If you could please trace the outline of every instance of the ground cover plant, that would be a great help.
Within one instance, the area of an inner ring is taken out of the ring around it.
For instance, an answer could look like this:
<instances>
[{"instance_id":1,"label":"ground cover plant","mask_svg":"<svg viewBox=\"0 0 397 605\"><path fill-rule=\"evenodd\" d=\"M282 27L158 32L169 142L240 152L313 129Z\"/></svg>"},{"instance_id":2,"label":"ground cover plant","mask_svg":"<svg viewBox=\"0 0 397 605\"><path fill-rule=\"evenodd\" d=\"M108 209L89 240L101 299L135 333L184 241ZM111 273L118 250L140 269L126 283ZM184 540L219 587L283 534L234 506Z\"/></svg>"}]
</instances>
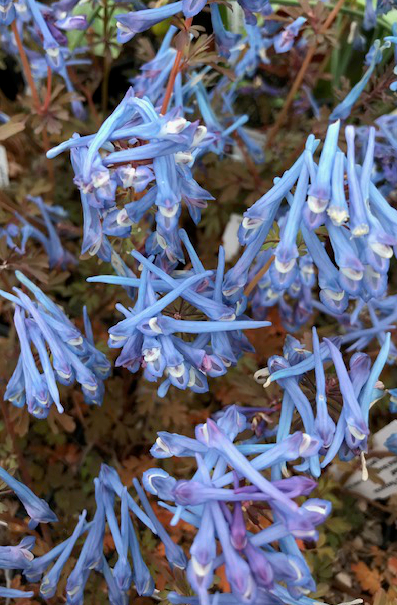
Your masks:
<instances>
[{"instance_id":1,"label":"ground cover plant","mask_svg":"<svg viewBox=\"0 0 397 605\"><path fill-rule=\"evenodd\" d=\"M397 377L397 269L397 8L393 0L176 0L48 0L0 0L0 576L0 597L5 603L89 605L163 602L167 605L338 605L344 603L397 604Z\"/></svg>"}]
</instances>

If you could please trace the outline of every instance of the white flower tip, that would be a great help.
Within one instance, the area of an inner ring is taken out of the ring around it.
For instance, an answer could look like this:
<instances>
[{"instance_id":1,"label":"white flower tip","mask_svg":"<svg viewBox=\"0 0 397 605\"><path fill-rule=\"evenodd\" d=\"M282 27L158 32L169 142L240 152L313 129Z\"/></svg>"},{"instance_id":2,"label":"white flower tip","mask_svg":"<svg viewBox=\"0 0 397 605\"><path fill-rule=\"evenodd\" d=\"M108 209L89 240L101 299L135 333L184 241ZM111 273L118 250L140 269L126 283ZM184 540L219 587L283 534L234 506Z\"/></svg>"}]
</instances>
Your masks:
<instances>
[{"instance_id":1,"label":"white flower tip","mask_svg":"<svg viewBox=\"0 0 397 605\"><path fill-rule=\"evenodd\" d=\"M315 196L309 195L307 201L308 205L310 209L313 213L318 214L322 213L326 208L328 204L329 200L325 199L322 199Z\"/></svg>"},{"instance_id":2,"label":"white flower tip","mask_svg":"<svg viewBox=\"0 0 397 605\"><path fill-rule=\"evenodd\" d=\"M165 125L163 129L164 133L169 134L178 134L183 131L186 125L187 121L184 117L179 117L172 120L168 121Z\"/></svg>"},{"instance_id":3,"label":"white flower tip","mask_svg":"<svg viewBox=\"0 0 397 605\"><path fill-rule=\"evenodd\" d=\"M254 374L254 380L259 384L263 384L268 380L270 373L268 368L264 368L257 370Z\"/></svg>"},{"instance_id":4,"label":"white flower tip","mask_svg":"<svg viewBox=\"0 0 397 605\"><path fill-rule=\"evenodd\" d=\"M349 215L346 209L335 206L330 205L327 209L327 213L332 222L335 226L339 227L346 223L349 219Z\"/></svg>"},{"instance_id":5,"label":"white flower tip","mask_svg":"<svg viewBox=\"0 0 397 605\"><path fill-rule=\"evenodd\" d=\"M280 262L277 257L276 255L275 258L275 267L278 272L284 274L288 273L292 270L296 263L296 259L294 258L287 262Z\"/></svg>"}]
</instances>

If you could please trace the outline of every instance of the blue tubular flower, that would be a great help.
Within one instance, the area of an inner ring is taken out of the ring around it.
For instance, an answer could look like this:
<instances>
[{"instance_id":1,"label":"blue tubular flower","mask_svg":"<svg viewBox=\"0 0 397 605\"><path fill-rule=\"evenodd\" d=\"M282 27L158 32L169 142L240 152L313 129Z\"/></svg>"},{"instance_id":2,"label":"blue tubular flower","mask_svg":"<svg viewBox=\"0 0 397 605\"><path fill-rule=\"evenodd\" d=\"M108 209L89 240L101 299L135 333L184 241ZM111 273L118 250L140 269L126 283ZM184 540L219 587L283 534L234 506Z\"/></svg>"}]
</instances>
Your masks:
<instances>
[{"instance_id":1,"label":"blue tubular flower","mask_svg":"<svg viewBox=\"0 0 397 605\"><path fill-rule=\"evenodd\" d=\"M261 475L246 459L213 421L209 419L206 424L201 427L196 427L196 436L199 441L211 447L215 448L228 463L240 473L248 479L270 498L285 506L286 510L296 511L296 505L291 501Z\"/></svg>"},{"instance_id":2,"label":"blue tubular flower","mask_svg":"<svg viewBox=\"0 0 397 605\"><path fill-rule=\"evenodd\" d=\"M262 36L261 28L255 23L250 24L246 22L247 37L245 41L247 49L243 57L235 66L235 73L240 79L246 76L252 76L255 72L260 64L269 62L266 55L267 48L271 47L271 41Z\"/></svg>"},{"instance_id":3,"label":"blue tubular flower","mask_svg":"<svg viewBox=\"0 0 397 605\"><path fill-rule=\"evenodd\" d=\"M313 480L301 477L273 481L270 485L277 493L276 499L269 492L269 485L258 471L290 459L318 451L319 443L314 446L309 435L295 434L277 444L259 444L249 439L235 447L232 442L247 425L238 418L242 415L235 406L231 406L226 413L218 417L218 425L210 420L196 427L196 438L208 448L202 455L196 455L198 470L191 480L176 481L165 472L152 469L146 473L145 482L151 492L182 504L188 508L176 508L164 503L160 505L199 529L192 546L187 575L192 588L198 595L198 600L191 599L192 603L208 604L212 601L207 589L211 586L213 571L225 563L227 579L231 587L232 595L220 594L220 600L229 603L271 601L279 586L274 582L285 582L290 593L297 597L305 590L315 590L314 584L307 566L295 544L294 536L310 540L318 536L315 527L325 519L330 511L330 504L322 500L310 499L300 508L289 498L310 493L316 484ZM252 501L268 501L277 520L269 527L254 535L246 530L245 511ZM283 553L279 553L273 550L269 543L279 539ZM215 541L218 537L222 552L216 557ZM260 451L260 455L250 461L246 457ZM240 485L240 480L245 477L251 483ZM277 494L282 494L286 499L283 505ZM285 508L287 502L293 505L291 512ZM228 465L235 470L225 474ZM225 506L226 502L234 503L231 507ZM240 503L245 501L244 510ZM194 448L190 446L192 456Z\"/></svg>"},{"instance_id":4,"label":"blue tubular flower","mask_svg":"<svg viewBox=\"0 0 397 605\"><path fill-rule=\"evenodd\" d=\"M31 582L37 582L53 561L58 560L43 578L40 591L44 598L50 598L54 593L62 570L78 538L87 532L86 538L75 566L67 579L66 592L68 605L83 605L85 586L92 569L103 574L108 585L110 602L119 605L125 605L126 592L134 579L138 593L149 597L155 589L148 569L141 556L137 539L128 510L140 510L125 488L109 480L116 472L107 467L101 469L100 478L94 479L95 489L96 511L93 521L85 523L86 511L83 511L72 535L43 556L34 559L28 550L33 546L34 538L28 538L20 543L20 547L11 547L21 551L18 560L25 576ZM120 558L112 571L109 567L103 553L103 543L105 531L106 518ZM114 510L114 501L118 491L121 498L121 530L118 526ZM168 543L173 544L156 518L156 526L162 529L169 553L172 549ZM173 555L175 560L182 560L177 546L173 545ZM145 508L150 507L138 483L139 496L145 503ZM154 529L154 525L145 514L141 512L142 520L148 519L147 527ZM133 575L128 562L129 551L131 551L134 567ZM156 517L150 508L151 519ZM25 565L24 558L28 559ZM135 506L130 505L131 500ZM10 550L10 556L14 557Z\"/></svg>"},{"instance_id":5,"label":"blue tubular flower","mask_svg":"<svg viewBox=\"0 0 397 605\"><path fill-rule=\"evenodd\" d=\"M147 566L143 560L140 550L138 540L131 519L129 519L128 528L129 526L129 547L133 562L133 577L135 588L140 596L152 596L155 589L154 582Z\"/></svg>"},{"instance_id":6,"label":"blue tubular flower","mask_svg":"<svg viewBox=\"0 0 397 605\"><path fill-rule=\"evenodd\" d=\"M29 527L30 529L34 529L39 523L44 523L57 522L58 520L57 516L53 513L46 502L38 497L26 486L22 483L18 481L13 477L4 469L0 466L0 478L15 494L21 502L30 518Z\"/></svg>"},{"instance_id":7,"label":"blue tubular flower","mask_svg":"<svg viewBox=\"0 0 397 605\"><path fill-rule=\"evenodd\" d=\"M344 312L348 304L348 297L340 285L338 271L329 258L324 247L314 232L310 231L304 226L302 226L302 234L310 255L315 263L318 270L318 280L320 288L320 299L325 306L331 311L340 314Z\"/></svg>"},{"instance_id":8,"label":"blue tubular flower","mask_svg":"<svg viewBox=\"0 0 397 605\"><path fill-rule=\"evenodd\" d=\"M338 377L340 389L343 399L343 406L344 416L346 423L346 431L345 436L347 444L351 448L357 448L368 435L369 431L365 418L362 413L348 373L343 361L342 355L332 342L327 339L324 339L329 348Z\"/></svg>"},{"instance_id":9,"label":"blue tubular flower","mask_svg":"<svg viewBox=\"0 0 397 605\"><path fill-rule=\"evenodd\" d=\"M326 209L331 198L331 180L335 157L337 149L338 139L340 127L340 121L338 120L327 128L327 132L322 151L319 161L318 168L315 178L310 187L308 193L308 205L311 211L317 214L321 213Z\"/></svg>"},{"instance_id":10,"label":"blue tubular flower","mask_svg":"<svg viewBox=\"0 0 397 605\"><path fill-rule=\"evenodd\" d=\"M330 120L345 119L349 116L352 109L355 104L368 83L375 68L382 58L384 47L380 45L380 40L375 40L371 61L367 70L360 80L351 90L345 98L333 111L330 116Z\"/></svg>"},{"instance_id":11,"label":"blue tubular flower","mask_svg":"<svg viewBox=\"0 0 397 605\"><path fill-rule=\"evenodd\" d=\"M370 356L364 353L358 352L353 355L350 360L349 367L349 376L353 387L354 393L357 399L359 398L361 392L369 377L371 368L371 361Z\"/></svg>"},{"instance_id":12,"label":"blue tubular flower","mask_svg":"<svg viewBox=\"0 0 397 605\"><path fill-rule=\"evenodd\" d=\"M47 386L43 377L37 369L33 355L31 351L23 314L19 306L15 308L14 321L15 326L21 346L21 352L23 375L23 387L25 391L26 402L29 412L34 414L38 417L44 417L48 414L49 408L51 403Z\"/></svg>"},{"instance_id":13,"label":"blue tubular flower","mask_svg":"<svg viewBox=\"0 0 397 605\"><path fill-rule=\"evenodd\" d=\"M146 496L138 480L134 478L133 484L144 509L155 528L157 534L165 547L165 554L167 559L171 566L177 567L181 569L185 569L187 564L186 558L181 547L177 545L173 542L164 528L158 520L152 509Z\"/></svg>"},{"instance_id":14,"label":"blue tubular flower","mask_svg":"<svg viewBox=\"0 0 397 605\"><path fill-rule=\"evenodd\" d=\"M104 531L105 533L105 519L104 510L102 504L98 505L97 499L97 509L92 523L76 564L68 578L66 586L67 605L79 605L84 603L84 589L89 576L92 569L100 569L101 565ZM93 480L96 482L95 489L97 493L97 480Z\"/></svg>"},{"instance_id":15,"label":"blue tubular flower","mask_svg":"<svg viewBox=\"0 0 397 605\"><path fill-rule=\"evenodd\" d=\"M354 243L349 239L347 230L343 227L336 227L327 219L327 227L330 240L334 253L336 263L340 270L341 274L339 279L341 287L346 291L353 296L357 294L361 285L360 283L364 275L364 267L359 258L357 253L354 248Z\"/></svg>"},{"instance_id":16,"label":"blue tubular flower","mask_svg":"<svg viewBox=\"0 0 397 605\"><path fill-rule=\"evenodd\" d=\"M22 539L19 545L15 546L0 546L0 569L24 569L29 566L34 557L34 556L31 552L35 544L35 537L27 537Z\"/></svg>"},{"instance_id":17,"label":"blue tubular flower","mask_svg":"<svg viewBox=\"0 0 397 605\"><path fill-rule=\"evenodd\" d=\"M241 313L241 306L224 305L221 289L224 263L222 247L219 256L219 264L214 284L211 271L205 272L185 233L181 231L180 236L188 251L195 273L189 271L177 273L177 279L166 273L149 259L134 250L132 254L144 268L140 281L135 278L106 276L88 280L122 284L126 286L138 286L138 297L134 310L127 310L120 306L116 307L125 315L125 319L109 330L109 347L123 347L115 365L122 365L134 372L142 365L145 377L153 382L164 375L166 379L157 392L163 397L171 384L181 389L190 388L196 392L204 392L209 389L205 375L218 376L225 373L227 365L235 364L243 350L252 350L250 343L239 330L263 327L269 322L254 322L245 318L237 319L235 313ZM180 296L208 316L210 321L194 321L174 319L162 313L165 308ZM188 343L174 334L178 332L199 335L193 343ZM154 288L159 293L167 292L162 298L157 298ZM157 278L151 279L153 273Z\"/></svg>"},{"instance_id":18,"label":"blue tubular flower","mask_svg":"<svg viewBox=\"0 0 397 605\"><path fill-rule=\"evenodd\" d=\"M40 586L40 594L42 597L47 599L53 597L56 591L57 585L59 581L62 570L66 562L69 558L76 541L80 535L81 531L85 524L86 513L85 509L80 516L79 520L69 541L51 570L44 577Z\"/></svg>"},{"instance_id":19,"label":"blue tubular flower","mask_svg":"<svg viewBox=\"0 0 397 605\"><path fill-rule=\"evenodd\" d=\"M350 369L348 373L343 361L342 356L334 342L326 339L320 344L313 329L313 354L287 369L278 370L266 380L265 387L275 378L286 391L284 395L277 440L283 440L291 429L292 413L295 404L304 423L307 412L302 406L302 397L295 376L303 380L303 375L312 369L316 370L316 399L318 410L322 410L324 422L317 417L314 425L324 439L325 446L320 453L325 455L320 468L327 466L338 453L341 460L349 459L366 451L368 431L368 410L370 405L384 395L384 391L376 387L379 374L386 361L390 347L390 334L385 337L380 355L371 370L369 356L363 353L357 353L350 359ZM337 373L343 405L336 427L331 419L327 418L325 381L322 366L331 356ZM281 478L281 468L275 465L272 470L272 479ZM297 469L306 471L306 463ZM263 370L256 378L262 380ZM316 471L316 466L310 469L313 475ZM290 384L287 391L287 380ZM293 380L296 386L292 388Z\"/></svg>"},{"instance_id":20,"label":"blue tubular flower","mask_svg":"<svg viewBox=\"0 0 397 605\"><path fill-rule=\"evenodd\" d=\"M183 7L183 1L178 1L168 5L153 9L148 9L116 15L117 25L117 41L120 43L125 43L127 42L138 33L145 31L160 22L182 11Z\"/></svg>"},{"instance_id":21,"label":"blue tubular flower","mask_svg":"<svg viewBox=\"0 0 397 605\"><path fill-rule=\"evenodd\" d=\"M114 510L114 498L113 493L109 492L106 487L103 487L102 495L104 504L106 517L111 534L115 544L116 550L118 554L118 559L113 571L113 575L117 585L122 592L126 591L130 588L132 581L132 572L128 560L129 533L128 522L129 517L128 508L128 503L126 493L126 488L123 488L121 497L122 505L122 523L121 532L118 525Z\"/></svg>"},{"instance_id":22,"label":"blue tubular flower","mask_svg":"<svg viewBox=\"0 0 397 605\"><path fill-rule=\"evenodd\" d=\"M294 276L292 270L295 266L299 253L296 244L296 239L302 217L303 208L306 198L309 176L309 172L305 163L300 174L292 203L282 235L281 240L275 251L275 257L274 266L277 272L281 274L289 274L290 278L283 282L283 287L290 287ZM270 273L274 287L277 287L274 274Z\"/></svg>"},{"instance_id":23,"label":"blue tubular flower","mask_svg":"<svg viewBox=\"0 0 397 605\"><path fill-rule=\"evenodd\" d=\"M30 591L23 591L15 589L11 589L3 587L0 587L0 597L2 597L6 599L13 598L33 598L34 596L34 592Z\"/></svg>"},{"instance_id":24,"label":"blue tubular flower","mask_svg":"<svg viewBox=\"0 0 397 605\"><path fill-rule=\"evenodd\" d=\"M377 20L376 12L375 12L373 4L373 0L366 0L365 5L365 11L363 23L363 27L365 30L369 30L374 28L376 24Z\"/></svg>"},{"instance_id":25,"label":"blue tubular flower","mask_svg":"<svg viewBox=\"0 0 397 605\"><path fill-rule=\"evenodd\" d=\"M25 251L25 246L27 241L30 237L37 238L43 245L47 253L49 262L50 269L58 266L64 269L71 264L75 264L76 260L72 254L63 248L61 241L53 223L61 216L65 216L66 213L58 214L59 208L46 206L41 197L36 197L28 196L28 199L37 205L40 210L44 224L47 230L48 236L44 236L39 230L32 226L22 217L18 217L26 224L22 229L22 241L21 245L22 251Z\"/></svg>"},{"instance_id":26,"label":"blue tubular flower","mask_svg":"<svg viewBox=\"0 0 397 605\"><path fill-rule=\"evenodd\" d=\"M215 39L219 53L224 57L229 58L230 54L234 47L236 47L241 37L239 34L233 33L225 29L219 9L218 5L214 3L210 4L211 20L212 25L215 36Z\"/></svg>"},{"instance_id":27,"label":"blue tubular flower","mask_svg":"<svg viewBox=\"0 0 397 605\"><path fill-rule=\"evenodd\" d=\"M345 160L345 155L340 151L336 151L335 158L332 170L332 175L331 200L327 208L327 214L334 225L338 227L344 224L349 218L349 212L345 197L344 184Z\"/></svg>"},{"instance_id":28,"label":"blue tubular flower","mask_svg":"<svg viewBox=\"0 0 397 605\"><path fill-rule=\"evenodd\" d=\"M168 260L167 264L184 261L178 230L178 219L181 212L181 203L184 199L194 222L200 219L200 207L205 207L208 200L214 199L209 193L199 186L193 178L191 170L196 156L200 149L206 147L205 137L206 129L196 122L192 123L178 115L179 110L173 109L165 116L159 114L147 97L139 99L130 88L120 104L105 121L96 135L81 137L76 136L48 152L48 157L53 157L64 150L71 149L71 157L76 183L80 190L84 222L82 253L97 254L108 263L111 259L111 248L106 236L128 237L132 224L146 215L154 204L157 209L155 217L156 229L146 240L146 249L148 253L160 254ZM132 201L120 209L115 204L120 190L132 189L139 194L149 187L145 194L137 201ZM112 141L123 141L122 150L115 150ZM145 166L137 166L135 162L145 160Z\"/></svg>"},{"instance_id":29,"label":"blue tubular flower","mask_svg":"<svg viewBox=\"0 0 397 605\"><path fill-rule=\"evenodd\" d=\"M302 419L306 433L311 436L315 430L315 425L313 412L310 403L305 395L300 388L296 380L292 378L285 378L277 382L287 391L291 399L294 403ZM280 367L285 367L289 364L284 358L275 356L269 359L268 364L269 370L271 373ZM317 477L320 475L320 471L318 455L316 454L310 457L309 462L312 474Z\"/></svg>"},{"instance_id":30,"label":"blue tubular flower","mask_svg":"<svg viewBox=\"0 0 397 605\"><path fill-rule=\"evenodd\" d=\"M253 546L249 540L248 540L243 552L247 558L250 567L258 587L269 589L273 587L273 582L274 574L273 569L267 558L265 553L259 548Z\"/></svg>"},{"instance_id":31,"label":"blue tubular flower","mask_svg":"<svg viewBox=\"0 0 397 605\"><path fill-rule=\"evenodd\" d=\"M298 36L303 25L306 23L307 19L303 17L298 17L281 32L274 37L273 42L274 48L276 53L284 53L289 51L293 47L296 37Z\"/></svg>"},{"instance_id":32,"label":"blue tubular flower","mask_svg":"<svg viewBox=\"0 0 397 605\"><path fill-rule=\"evenodd\" d=\"M49 565L59 556L70 541L71 537L60 543L45 554L39 557L34 558L28 567L24 569L23 574L30 583L39 582ZM81 535L93 525L89 523L81 528Z\"/></svg>"},{"instance_id":33,"label":"blue tubular flower","mask_svg":"<svg viewBox=\"0 0 397 605\"><path fill-rule=\"evenodd\" d=\"M4 227L0 228L0 238L5 238L7 246L12 250L19 254L23 254L23 250L14 243L14 238L20 235L20 230L18 226L13 223L9 223Z\"/></svg>"},{"instance_id":34,"label":"blue tubular flower","mask_svg":"<svg viewBox=\"0 0 397 605\"><path fill-rule=\"evenodd\" d=\"M152 494L157 496L162 499L169 500L173 500L172 492L177 480L170 476L167 472L160 468L152 468L144 472L142 476L142 482L145 490Z\"/></svg>"},{"instance_id":35,"label":"blue tubular flower","mask_svg":"<svg viewBox=\"0 0 397 605\"><path fill-rule=\"evenodd\" d=\"M178 29L174 26L170 26L161 43L161 45L154 59L144 64L140 67L140 73L131 80L133 86L137 96L142 97L147 96L154 105L164 93L166 83L174 62L176 53L176 49L170 47L171 42Z\"/></svg>"},{"instance_id":36,"label":"blue tubular flower","mask_svg":"<svg viewBox=\"0 0 397 605\"><path fill-rule=\"evenodd\" d=\"M219 504L215 502L210 502L209 506L216 531L222 547L223 555L225 560L226 574L234 595L241 603L254 603L257 592L257 588L249 567L245 560L238 554L232 544L227 524Z\"/></svg>"},{"instance_id":37,"label":"blue tubular flower","mask_svg":"<svg viewBox=\"0 0 397 605\"><path fill-rule=\"evenodd\" d=\"M316 412L315 427L323 442L323 446L326 450L331 444L335 430L335 425L328 412L326 392L325 374L320 352L320 345L316 329L313 326L312 331L313 353L315 365L316 389Z\"/></svg>"},{"instance_id":38,"label":"blue tubular flower","mask_svg":"<svg viewBox=\"0 0 397 605\"><path fill-rule=\"evenodd\" d=\"M123 489L123 485L116 470L108 465L101 464L100 479L109 491L113 491L120 498L122 497ZM136 503L131 496L127 492L127 499L130 510L154 533L156 533L155 527L152 523L148 515L143 512Z\"/></svg>"},{"instance_id":39,"label":"blue tubular flower","mask_svg":"<svg viewBox=\"0 0 397 605\"><path fill-rule=\"evenodd\" d=\"M362 168L360 180L360 186L363 198L365 203L367 204L369 200L369 187L371 180L371 175L373 170L374 162L375 135L376 133L374 127L369 127L367 147Z\"/></svg>"},{"instance_id":40,"label":"blue tubular flower","mask_svg":"<svg viewBox=\"0 0 397 605\"><path fill-rule=\"evenodd\" d=\"M345 130L345 135L347 143L347 176L349 188L350 210L350 226L353 237L359 237L365 235L369 232L369 227L363 198L356 171L355 160L355 152L354 147L355 131L353 126L347 126Z\"/></svg>"},{"instance_id":41,"label":"blue tubular flower","mask_svg":"<svg viewBox=\"0 0 397 605\"><path fill-rule=\"evenodd\" d=\"M212 586L213 578L214 561L216 557L216 552L215 529L210 507L209 505L204 505L200 526L190 549L190 553L191 557L187 567L187 577L193 590L199 595L200 602L204 605L208 602L208 589Z\"/></svg>"},{"instance_id":42,"label":"blue tubular flower","mask_svg":"<svg viewBox=\"0 0 397 605\"><path fill-rule=\"evenodd\" d=\"M206 446L196 440L173 433L169 433L164 431L160 431L156 440L150 451L153 457L158 458L166 458L174 456L181 457L181 456L186 457L193 456L197 453L205 453L207 450Z\"/></svg>"},{"instance_id":43,"label":"blue tubular flower","mask_svg":"<svg viewBox=\"0 0 397 605\"><path fill-rule=\"evenodd\" d=\"M266 222L262 225L255 235L255 238L250 241L243 253L236 263L226 274L222 290L224 297L233 300L235 296L239 296L243 287L246 285L250 267L262 248L263 243L273 223L278 208L278 204L277 207L272 209L272 213Z\"/></svg>"},{"instance_id":44,"label":"blue tubular flower","mask_svg":"<svg viewBox=\"0 0 397 605\"><path fill-rule=\"evenodd\" d=\"M38 3L34 0L26 0L27 5L31 13L35 25L41 34L43 41L43 47L46 53L46 59L49 66L52 70L57 72L61 70L64 64L64 61L60 46L53 36L41 11Z\"/></svg>"},{"instance_id":45,"label":"blue tubular flower","mask_svg":"<svg viewBox=\"0 0 397 605\"><path fill-rule=\"evenodd\" d=\"M8 26L15 20L16 16L16 12L13 0L1 0L0 8L1 6L0 15L0 24L4 26Z\"/></svg>"},{"instance_id":46,"label":"blue tubular flower","mask_svg":"<svg viewBox=\"0 0 397 605\"><path fill-rule=\"evenodd\" d=\"M182 10L186 18L187 17L192 17L198 14L204 7L207 1L208 0L182 0Z\"/></svg>"},{"instance_id":47,"label":"blue tubular flower","mask_svg":"<svg viewBox=\"0 0 397 605\"><path fill-rule=\"evenodd\" d=\"M103 554L102 559L102 565L101 567L103 575L107 584L108 590L108 595L111 605L125 605L125 593L122 592L118 586L113 576L112 571L109 566L106 559Z\"/></svg>"},{"instance_id":48,"label":"blue tubular flower","mask_svg":"<svg viewBox=\"0 0 397 605\"><path fill-rule=\"evenodd\" d=\"M376 387L376 383L379 379L380 374L387 360L389 353L391 342L391 335L389 331L386 336L385 340L373 365L367 381L360 395L359 400L360 406L365 420L368 424L369 409L373 401L373 395Z\"/></svg>"}]
</instances>

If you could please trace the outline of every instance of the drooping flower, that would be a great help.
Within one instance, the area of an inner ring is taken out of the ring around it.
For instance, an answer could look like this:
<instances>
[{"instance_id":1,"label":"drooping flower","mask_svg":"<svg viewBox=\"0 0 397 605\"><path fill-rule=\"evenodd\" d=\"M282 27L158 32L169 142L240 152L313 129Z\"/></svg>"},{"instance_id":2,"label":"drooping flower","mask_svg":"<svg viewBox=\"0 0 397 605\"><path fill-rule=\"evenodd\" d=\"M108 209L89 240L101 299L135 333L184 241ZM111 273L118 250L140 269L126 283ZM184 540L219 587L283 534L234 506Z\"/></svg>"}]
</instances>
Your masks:
<instances>
[{"instance_id":1,"label":"drooping flower","mask_svg":"<svg viewBox=\"0 0 397 605\"><path fill-rule=\"evenodd\" d=\"M357 164L354 127L346 126L347 156L337 149L339 126L338 121L329 127L318 166L313 158L317 143L311 135L308 139L305 150L292 167L280 178L275 180L275 185L245 213L239 232L240 241L246 248L238 261L226 274L222 288L225 298L231 301L241 299L245 285L251 280L259 285L249 289L255 317L265 319L269 307L277 304L283 322L289 330L295 331L308 320L315 306L319 308L315 296L316 281L320 289L319 296L322 305L331 315L343 317L351 297L362 301L381 300L387 290L387 274L396 241L394 227L397 223L397 214L382 195L373 181L373 170L375 147L375 131L371 130L368 144L361 165Z\"/></svg>"},{"instance_id":2,"label":"drooping flower","mask_svg":"<svg viewBox=\"0 0 397 605\"><path fill-rule=\"evenodd\" d=\"M110 374L110 364L106 357L94 347L88 316L85 312L86 337L76 328L61 309L55 304L34 284L17 270L16 275L20 282L34 294L36 301L32 301L26 294L14 287L17 297L1 290L1 295L15 304L14 321L20 344L21 350L17 365L8 383L4 398L18 407L27 406L29 412L39 418L46 418L53 402L61 414L63 410L56 382L69 385L76 381L81 385L86 403L100 405L104 394L103 382ZM33 345L37 351L40 365L36 363L32 350Z\"/></svg>"},{"instance_id":3,"label":"drooping flower","mask_svg":"<svg viewBox=\"0 0 397 605\"><path fill-rule=\"evenodd\" d=\"M51 510L46 502L35 495L30 488L17 480L4 469L0 466L0 478L15 494L21 502L30 518L29 527L33 529L40 523L58 522L58 518L56 516ZM28 541L28 545L24 547L24 548L29 550L34 544ZM29 558L28 554L26 558Z\"/></svg>"}]
</instances>

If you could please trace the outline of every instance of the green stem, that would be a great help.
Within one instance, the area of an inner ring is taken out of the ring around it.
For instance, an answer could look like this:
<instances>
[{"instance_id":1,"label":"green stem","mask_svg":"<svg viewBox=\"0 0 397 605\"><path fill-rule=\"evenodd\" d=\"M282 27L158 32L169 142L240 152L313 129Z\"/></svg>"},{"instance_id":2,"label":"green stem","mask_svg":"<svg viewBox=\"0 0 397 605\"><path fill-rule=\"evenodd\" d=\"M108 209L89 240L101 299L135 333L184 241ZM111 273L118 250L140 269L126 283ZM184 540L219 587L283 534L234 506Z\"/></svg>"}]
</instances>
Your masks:
<instances>
[{"instance_id":1,"label":"green stem","mask_svg":"<svg viewBox=\"0 0 397 605\"><path fill-rule=\"evenodd\" d=\"M94 22L100 11L102 7L100 4L99 4L92 13L87 25L86 30L82 31L78 38L76 39L74 44L71 48L71 51L73 51L82 44L83 40L87 33L87 31L91 26Z\"/></svg>"},{"instance_id":2,"label":"green stem","mask_svg":"<svg viewBox=\"0 0 397 605\"><path fill-rule=\"evenodd\" d=\"M333 48L331 56L331 71L333 79L333 85L337 87L339 84L339 71L338 67L340 62L340 34L342 30L342 20L343 18L340 12L336 21L337 35L338 41L337 45Z\"/></svg>"}]
</instances>

